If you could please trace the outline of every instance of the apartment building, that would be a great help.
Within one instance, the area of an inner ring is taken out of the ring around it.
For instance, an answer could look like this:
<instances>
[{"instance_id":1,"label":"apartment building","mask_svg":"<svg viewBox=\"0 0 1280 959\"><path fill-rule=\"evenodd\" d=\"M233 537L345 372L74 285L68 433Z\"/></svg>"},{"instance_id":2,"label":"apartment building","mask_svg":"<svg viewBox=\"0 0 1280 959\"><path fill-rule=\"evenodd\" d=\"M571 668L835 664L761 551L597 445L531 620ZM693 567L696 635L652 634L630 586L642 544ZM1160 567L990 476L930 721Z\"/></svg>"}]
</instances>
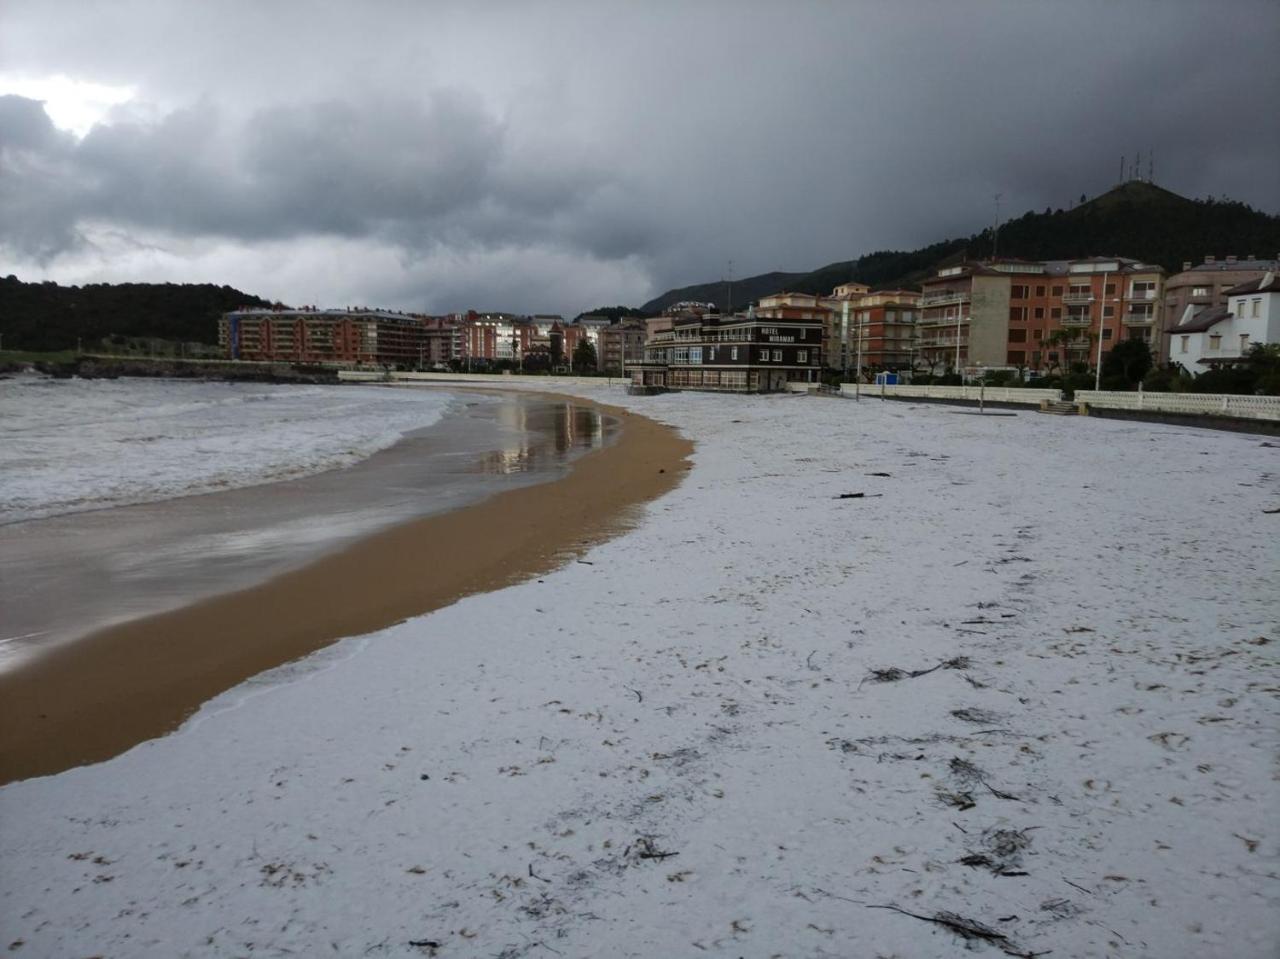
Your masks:
<instances>
[{"instance_id":1,"label":"apartment building","mask_svg":"<svg viewBox=\"0 0 1280 959\"><path fill-rule=\"evenodd\" d=\"M886 290L870 292L864 286L861 293L839 297L835 295L826 302L839 307L833 309L824 354L824 365L843 370L912 370L916 352L916 330L922 294L909 290Z\"/></svg>"},{"instance_id":2,"label":"apartment building","mask_svg":"<svg viewBox=\"0 0 1280 959\"><path fill-rule=\"evenodd\" d=\"M1261 277L1224 290L1226 306L1210 305L1198 309L1193 305L1188 306L1184 321L1169 330L1170 360L1192 373L1200 373L1213 366L1230 365L1242 362L1256 344L1280 343L1280 276L1275 272L1267 272Z\"/></svg>"},{"instance_id":3,"label":"apartment building","mask_svg":"<svg viewBox=\"0 0 1280 959\"><path fill-rule=\"evenodd\" d=\"M1165 284L1163 296L1164 314L1168 326L1177 325L1212 307L1226 312L1228 290L1243 283L1262 279L1269 272L1274 273L1280 270L1280 254L1273 260L1255 258L1251 253L1243 257L1229 255L1221 258L1211 255L1198 264L1187 261L1183 262L1181 271L1169 277ZM1162 336L1161 349L1157 356L1164 361L1178 359L1171 351L1171 339ZM1188 307L1194 307L1192 313L1188 315Z\"/></svg>"},{"instance_id":4,"label":"apartment building","mask_svg":"<svg viewBox=\"0 0 1280 959\"><path fill-rule=\"evenodd\" d=\"M784 390L791 382L817 383L820 370L823 322L816 318L783 319L739 314L727 316L691 313L671 318L671 327L653 332L645 343L643 363L628 367L634 387L748 392L765 392Z\"/></svg>"},{"instance_id":5,"label":"apartment building","mask_svg":"<svg viewBox=\"0 0 1280 959\"><path fill-rule=\"evenodd\" d=\"M1097 363L1099 342L1103 357L1120 339L1141 339L1157 350L1162 316L1164 269L1125 257L1091 257L1073 260L970 262L944 268L922 284L917 351L921 364L932 371L1019 368L1044 371L1064 368L1075 362Z\"/></svg>"},{"instance_id":6,"label":"apartment building","mask_svg":"<svg viewBox=\"0 0 1280 959\"><path fill-rule=\"evenodd\" d=\"M619 323L599 328L597 336L597 363L599 372L621 373L627 368L644 361L644 348L646 337L646 325L634 320L625 320Z\"/></svg>"},{"instance_id":7,"label":"apartment building","mask_svg":"<svg viewBox=\"0 0 1280 959\"><path fill-rule=\"evenodd\" d=\"M386 311L358 309L255 309L230 311L219 319L219 344L227 358L241 360L343 365L417 366L425 349L423 317Z\"/></svg>"}]
</instances>

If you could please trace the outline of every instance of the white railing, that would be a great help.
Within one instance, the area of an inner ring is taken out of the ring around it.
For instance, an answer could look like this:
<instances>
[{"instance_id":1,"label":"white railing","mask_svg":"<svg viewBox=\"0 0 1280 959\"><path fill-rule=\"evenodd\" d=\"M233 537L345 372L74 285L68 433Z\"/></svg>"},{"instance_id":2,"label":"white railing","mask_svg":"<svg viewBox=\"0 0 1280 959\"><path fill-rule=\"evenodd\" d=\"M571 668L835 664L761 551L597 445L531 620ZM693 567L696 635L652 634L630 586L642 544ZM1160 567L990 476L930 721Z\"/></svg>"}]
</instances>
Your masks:
<instances>
[{"instance_id":1,"label":"white railing","mask_svg":"<svg viewBox=\"0 0 1280 959\"><path fill-rule=\"evenodd\" d=\"M1094 294L1090 292L1067 292L1062 297L1062 302L1067 305L1083 305L1092 303L1096 300Z\"/></svg>"},{"instance_id":2,"label":"white railing","mask_svg":"<svg viewBox=\"0 0 1280 959\"><path fill-rule=\"evenodd\" d=\"M1078 391L1074 394L1077 401L1101 409L1111 409L1223 416L1239 418L1280 421L1280 396L1252 396L1224 394L1168 393L1104 391Z\"/></svg>"},{"instance_id":3,"label":"white railing","mask_svg":"<svg viewBox=\"0 0 1280 959\"><path fill-rule=\"evenodd\" d=\"M873 397L965 400L1024 404L1038 406L1042 400L1059 401L1062 393L1055 389L1036 389L1012 387L941 385L919 385L913 384L883 385L863 384L860 388L861 395ZM855 384L841 384L841 391L847 395L854 395Z\"/></svg>"},{"instance_id":4,"label":"white railing","mask_svg":"<svg viewBox=\"0 0 1280 959\"><path fill-rule=\"evenodd\" d=\"M610 379L617 383L623 382L622 374L615 372L612 376L584 377L568 375L534 375L491 373L481 374L406 371L402 372L358 371L343 370L338 373L339 380L345 382L451 382L460 385L489 385L496 384L510 386L523 384L564 385L572 386L608 384Z\"/></svg>"}]
</instances>

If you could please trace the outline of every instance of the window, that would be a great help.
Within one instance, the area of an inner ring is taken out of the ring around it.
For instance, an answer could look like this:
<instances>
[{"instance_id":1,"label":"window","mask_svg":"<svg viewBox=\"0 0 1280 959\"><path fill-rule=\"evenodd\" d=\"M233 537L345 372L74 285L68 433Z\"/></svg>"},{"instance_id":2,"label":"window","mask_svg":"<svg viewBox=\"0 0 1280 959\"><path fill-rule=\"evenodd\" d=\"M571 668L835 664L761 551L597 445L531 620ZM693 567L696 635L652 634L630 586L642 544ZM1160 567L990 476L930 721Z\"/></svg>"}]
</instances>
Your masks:
<instances>
[{"instance_id":1,"label":"window","mask_svg":"<svg viewBox=\"0 0 1280 959\"><path fill-rule=\"evenodd\" d=\"M730 359L734 361L738 360L738 349L736 346L731 348L730 353Z\"/></svg>"},{"instance_id":2,"label":"window","mask_svg":"<svg viewBox=\"0 0 1280 959\"><path fill-rule=\"evenodd\" d=\"M1210 291L1208 287L1193 287L1191 293L1191 297L1205 297L1209 295Z\"/></svg>"},{"instance_id":3,"label":"window","mask_svg":"<svg viewBox=\"0 0 1280 959\"><path fill-rule=\"evenodd\" d=\"M1155 292L1155 283L1148 281L1139 282L1135 280L1131 287L1131 298L1136 299L1150 299L1154 298Z\"/></svg>"},{"instance_id":4,"label":"window","mask_svg":"<svg viewBox=\"0 0 1280 959\"><path fill-rule=\"evenodd\" d=\"M1043 337L1043 329L1036 329L1031 332L1033 332L1033 339L1037 340L1041 340Z\"/></svg>"},{"instance_id":5,"label":"window","mask_svg":"<svg viewBox=\"0 0 1280 959\"><path fill-rule=\"evenodd\" d=\"M1056 297L1063 295L1063 287L1059 285L1052 286L1052 295Z\"/></svg>"},{"instance_id":6,"label":"window","mask_svg":"<svg viewBox=\"0 0 1280 959\"><path fill-rule=\"evenodd\" d=\"M1104 291L1104 295L1115 295L1116 287L1114 283L1105 284Z\"/></svg>"},{"instance_id":7,"label":"window","mask_svg":"<svg viewBox=\"0 0 1280 959\"><path fill-rule=\"evenodd\" d=\"M1008 333L1008 341L1011 343L1025 343L1027 339L1027 331L1024 329L1018 328L1020 329L1010 329Z\"/></svg>"},{"instance_id":8,"label":"window","mask_svg":"<svg viewBox=\"0 0 1280 959\"><path fill-rule=\"evenodd\" d=\"M1112 333L1113 331L1109 328L1104 328L1102 331L1102 340L1108 340L1112 338Z\"/></svg>"},{"instance_id":9,"label":"window","mask_svg":"<svg viewBox=\"0 0 1280 959\"><path fill-rule=\"evenodd\" d=\"M1055 307L1051 309L1051 319L1057 319L1061 318L1062 312L1061 308Z\"/></svg>"},{"instance_id":10,"label":"window","mask_svg":"<svg viewBox=\"0 0 1280 959\"><path fill-rule=\"evenodd\" d=\"M1022 321L1026 319L1026 307L1011 307L1009 311L1009 317L1011 321Z\"/></svg>"},{"instance_id":11,"label":"window","mask_svg":"<svg viewBox=\"0 0 1280 959\"><path fill-rule=\"evenodd\" d=\"M1035 297L1044 297L1046 292L1046 287L1043 285L1037 285L1035 288Z\"/></svg>"},{"instance_id":12,"label":"window","mask_svg":"<svg viewBox=\"0 0 1280 959\"><path fill-rule=\"evenodd\" d=\"M773 362L782 362L782 350L776 348L773 352Z\"/></svg>"},{"instance_id":13,"label":"window","mask_svg":"<svg viewBox=\"0 0 1280 959\"><path fill-rule=\"evenodd\" d=\"M1189 336L1187 335L1180 336L1180 353L1184 354L1188 352Z\"/></svg>"},{"instance_id":14,"label":"window","mask_svg":"<svg viewBox=\"0 0 1280 959\"><path fill-rule=\"evenodd\" d=\"M1209 339L1209 349L1212 351L1216 351L1220 349L1221 338L1222 340L1221 334L1210 334Z\"/></svg>"},{"instance_id":15,"label":"window","mask_svg":"<svg viewBox=\"0 0 1280 959\"><path fill-rule=\"evenodd\" d=\"M769 350L765 349L759 350L759 362L767 362L769 359Z\"/></svg>"},{"instance_id":16,"label":"window","mask_svg":"<svg viewBox=\"0 0 1280 959\"><path fill-rule=\"evenodd\" d=\"M1056 363L1060 357L1056 351L1052 351L1048 353L1048 362L1052 363Z\"/></svg>"},{"instance_id":17,"label":"window","mask_svg":"<svg viewBox=\"0 0 1280 959\"><path fill-rule=\"evenodd\" d=\"M706 363L713 363L715 360L715 347L708 347L706 350Z\"/></svg>"},{"instance_id":18,"label":"window","mask_svg":"<svg viewBox=\"0 0 1280 959\"><path fill-rule=\"evenodd\" d=\"M1249 334L1244 333L1239 335L1240 342L1239 351L1242 356L1249 351Z\"/></svg>"},{"instance_id":19,"label":"window","mask_svg":"<svg viewBox=\"0 0 1280 959\"><path fill-rule=\"evenodd\" d=\"M1028 287L1025 285L1012 285L1010 295L1012 299L1026 299L1028 295Z\"/></svg>"},{"instance_id":20,"label":"window","mask_svg":"<svg viewBox=\"0 0 1280 959\"><path fill-rule=\"evenodd\" d=\"M1007 351L1007 361L1008 365L1021 366L1025 364L1025 351Z\"/></svg>"},{"instance_id":21,"label":"window","mask_svg":"<svg viewBox=\"0 0 1280 959\"><path fill-rule=\"evenodd\" d=\"M1260 317L1260 312L1261 298L1255 298L1251 300L1252 306L1252 311L1251 316L1255 318Z\"/></svg>"},{"instance_id":22,"label":"window","mask_svg":"<svg viewBox=\"0 0 1280 959\"><path fill-rule=\"evenodd\" d=\"M808 350L800 350L797 355L799 364L808 364Z\"/></svg>"},{"instance_id":23,"label":"window","mask_svg":"<svg viewBox=\"0 0 1280 959\"><path fill-rule=\"evenodd\" d=\"M1045 311L1043 307L1036 307L1033 314L1035 319L1044 319Z\"/></svg>"},{"instance_id":24,"label":"window","mask_svg":"<svg viewBox=\"0 0 1280 959\"><path fill-rule=\"evenodd\" d=\"M1104 306L1103 311L1104 317L1109 317L1114 316L1115 310L1114 306Z\"/></svg>"}]
</instances>

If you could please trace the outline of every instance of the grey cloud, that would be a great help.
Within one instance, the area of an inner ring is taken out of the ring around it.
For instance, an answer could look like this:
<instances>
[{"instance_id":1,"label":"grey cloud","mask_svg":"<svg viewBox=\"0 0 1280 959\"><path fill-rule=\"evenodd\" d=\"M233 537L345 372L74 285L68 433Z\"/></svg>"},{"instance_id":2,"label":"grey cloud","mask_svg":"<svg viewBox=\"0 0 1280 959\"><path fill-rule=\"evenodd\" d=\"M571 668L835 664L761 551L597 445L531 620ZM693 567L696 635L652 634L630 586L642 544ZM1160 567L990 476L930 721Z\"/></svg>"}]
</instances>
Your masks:
<instances>
[{"instance_id":1,"label":"grey cloud","mask_svg":"<svg viewBox=\"0 0 1280 959\"><path fill-rule=\"evenodd\" d=\"M0 121L5 131L3 169L10 187L0 196L0 238L18 249L48 258L76 245L78 224L99 221L167 231L179 236L219 236L249 241L314 235L391 237L409 247L501 245L514 242L568 244L582 243L571 216L605 185L609 177L571 157L558 168L525 165L506 140L504 128L472 96L443 90L425 100L372 98L357 104L337 100L260 110L239 124L208 102L167 114L157 124L127 123L97 126L81 141L56 132L36 102L8 96Z\"/></svg>"},{"instance_id":2,"label":"grey cloud","mask_svg":"<svg viewBox=\"0 0 1280 959\"><path fill-rule=\"evenodd\" d=\"M0 115L0 134L24 146L4 149L0 240L46 257L75 243L86 222L101 221L118 230L223 238L251 260L260 245L278 239L363 238L404 255L407 285L378 287L401 295L424 258L489 256L493 275L470 267L457 282L436 270L431 282L475 303L516 273L504 250L520 249L529 261L569 272L555 280L569 306L589 307L603 266L651 278L653 290L716 278L733 259L735 273L799 270L885 248L908 248L989 225L997 192L1006 216L1065 205L1114 184L1121 155L1156 150L1156 182L1188 196L1228 195L1272 212L1280 209L1280 129L1268 120L1266 93L1280 85L1275 46L1280 17L1273 0L1118 2L1108 0L792 3L755 1L631 4L567 0L538 4L386 1L376 5L138 0L81 8L76 17L51 17L47 0L10 0L0 35L0 62L26 72L65 72L138 87L140 100L159 105L160 122L99 127L79 145L60 139L29 108Z\"/></svg>"}]
</instances>

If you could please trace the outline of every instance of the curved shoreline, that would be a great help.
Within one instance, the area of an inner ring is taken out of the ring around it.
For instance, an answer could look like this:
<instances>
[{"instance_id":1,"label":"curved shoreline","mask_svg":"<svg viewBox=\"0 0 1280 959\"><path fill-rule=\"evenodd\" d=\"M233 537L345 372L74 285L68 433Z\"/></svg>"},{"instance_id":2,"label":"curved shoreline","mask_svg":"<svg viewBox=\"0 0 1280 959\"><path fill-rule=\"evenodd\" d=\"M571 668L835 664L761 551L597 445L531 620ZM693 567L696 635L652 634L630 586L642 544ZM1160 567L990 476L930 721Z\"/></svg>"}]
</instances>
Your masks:
<instances>
[{"instance_id":1,"label":"curved shoreline","mask_svg":"<svg viewBox=\"0 0 1280 959\"><path fill-rule=\"evenodd\" d=\"M342 638L372 632L450 604L467 595L494 590L548 570L631 527L635 509L677 485L694 445L670 428L621 409L571 397L559 397L616 417L623 425L618 441L579 457L563 479L509 490L460 509L399 524L248 589L213 597L176 610L102 630L0 679L0 784L112 758L139 743L172 731L208 699L263 671L315 651Z\"/></svg>"}]
</instances>

